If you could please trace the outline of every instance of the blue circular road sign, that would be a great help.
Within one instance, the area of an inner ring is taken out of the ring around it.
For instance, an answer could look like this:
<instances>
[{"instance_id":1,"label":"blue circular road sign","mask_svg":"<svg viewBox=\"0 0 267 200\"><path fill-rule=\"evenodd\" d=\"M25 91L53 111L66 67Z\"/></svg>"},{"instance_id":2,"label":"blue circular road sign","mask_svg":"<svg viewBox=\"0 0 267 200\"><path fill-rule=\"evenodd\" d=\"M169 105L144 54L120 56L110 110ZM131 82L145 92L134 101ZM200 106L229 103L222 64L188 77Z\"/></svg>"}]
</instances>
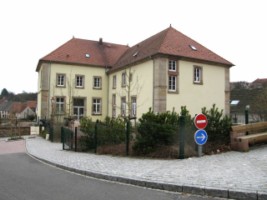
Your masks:
<instances>
[{"instance_id":1,"label":"blue circular road sign","mask_svg":"<svg viewBox=\"0 0 267 200\"><path fill-rule=\"evenodd\" d=\"M202 130L197 130L194 135L195 142L199 145L203 145L207 142L208 136L206 131L201 129Z\"/></svg>"}]
</instances>

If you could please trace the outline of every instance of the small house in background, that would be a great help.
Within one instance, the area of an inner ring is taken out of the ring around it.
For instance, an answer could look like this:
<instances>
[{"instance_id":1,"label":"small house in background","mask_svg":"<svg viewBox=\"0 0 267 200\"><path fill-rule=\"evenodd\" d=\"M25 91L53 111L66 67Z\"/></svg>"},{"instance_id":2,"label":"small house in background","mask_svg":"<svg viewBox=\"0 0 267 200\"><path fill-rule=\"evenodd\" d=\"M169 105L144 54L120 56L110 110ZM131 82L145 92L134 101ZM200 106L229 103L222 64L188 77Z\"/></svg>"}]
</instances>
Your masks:
<instances>
[{"instance_id":1,"label":"small house in background","mask_svg":"<svg viewBox=\"0 0 267 200\"><path fill-rule=\"evenodd\" d=\"M267 78L260 78L262 79L259 78L250 83L250 87L253 88L260 88L267 87Z\"/></svg>"},{"instance_id":2,"label":"small house in background","mask_svg":"<svg viewBox=\"0 0 267 200\"><path fill-rule=\"evenodd\" d=\"M5 119L9 117L10 111L12 107L12 104L13 102L8 101L4 99L3 98L0 102L0 117L1 119Z\"/></svg>"},{"instance_id":3,"label":"small house in background","mask_svg":"<svg viewBox=\"0 0 267 200\"><path fill-rule=\"evenodd\" d=\"M36 115L35 110L36 112L37 101L28 101L26 102L14 102L12 106L12 113L16 113L15 114L18 120L19 119L29 119L29 118L33 119Z\"/></svg>"},{"instance_id":4,"label":"small house in background","mask_svg":"<svg viewBox=\"0 0 267 200\"><path fill-rule=\"evenodd\" d=\"M18 119L25 119L34 118L36 115L36 111L37 101L18 102L6 101L8 100L4 101L0 104L0 117L3 118L9 118L10 116L14 116Z\"/></svg>"}]
</instances>

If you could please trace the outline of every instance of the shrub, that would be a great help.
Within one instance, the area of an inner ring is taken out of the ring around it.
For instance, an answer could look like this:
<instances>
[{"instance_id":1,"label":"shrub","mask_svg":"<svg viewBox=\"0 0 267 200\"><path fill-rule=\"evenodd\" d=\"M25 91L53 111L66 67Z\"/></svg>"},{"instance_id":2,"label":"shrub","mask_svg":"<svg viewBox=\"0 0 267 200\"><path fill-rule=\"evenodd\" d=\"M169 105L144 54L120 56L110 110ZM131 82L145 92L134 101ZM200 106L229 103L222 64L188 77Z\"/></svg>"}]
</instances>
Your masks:
<instances>
[{"instance_id":1,"label":"shrub","mask_svg":"<svg viewBox=\"0 0 267 200\"><path fill-rule=\"evenodd\" d=\"M174 140L179 120L179 115L173 111L174 112L167 112L156 114L150 109L147 113L143 114L139 121L138 129L138 133L135 144L134 143L133 150L138 154L145 154L153 152L156 148L156 147L161 146L172 145L174 142Z\"/></svg>"},{"instance_id":2,"label":"shrub","mask_svg":"<svg viewBox=\"0 0 267 200\"><path fill-rule=\"evenodd\" d=\"M92 121L91 118L85 117L80 120L80 124L81 130L85 133L88 138L89 139L82 139L87 142L89 150L90 149L95 148L95 129L97 125L97 146L119 144L125 142L125 123L123 118L117 117L119 118L114 118L106 117L105 121L104 122L98 121L97 123Z\"/></svg>"},{"instance_id":3,"label":"shrub","mask_svg":"<svg viewBox=\"0 0 267 200\"><path fill-rule=\"evenodd\" d=\"M226 115L223 115L223 110L220 110L213 104L212 108L209 110L206 109L206 107L202 108L202 113L206 115L208 120L208 124L206 128L205 129L208 134L209 140L210 141L214 141L226 143L229 143L230 137L230 132L232 124L231 121L230 117Z\"/></svg>"},{"instance_id":4,"label":"shrub","mask_svg":"<svg viewBox=\"0 0 267 200\"><path fill-rule=\"evenodd\" d=\"M124 119L120 117L116 118L114 118L106 117L104 122L102 123L101 121L98 125L98 145L117 144L124 143L125 141L126 136L125 133L125 124Z\"/></svg>"}]
</instances>

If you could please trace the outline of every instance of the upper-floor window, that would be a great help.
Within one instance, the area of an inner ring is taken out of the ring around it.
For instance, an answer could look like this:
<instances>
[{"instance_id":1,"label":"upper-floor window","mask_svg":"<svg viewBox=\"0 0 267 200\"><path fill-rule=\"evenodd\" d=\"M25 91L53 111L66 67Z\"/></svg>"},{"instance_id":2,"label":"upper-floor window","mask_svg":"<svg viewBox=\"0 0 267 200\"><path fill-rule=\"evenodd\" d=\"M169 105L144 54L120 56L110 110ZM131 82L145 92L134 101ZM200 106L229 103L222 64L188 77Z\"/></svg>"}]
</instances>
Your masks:
<instances>
[{"instance_id":1,"label":"upper-floor window","mask_svg":"<svg viewBox=\"0 0 267 200\"><path fill-rule=\"evenodd\" d=\"M115 89L117 84L117 78L115 74L113 77L112 88Z\"/></svg>"},{"instance_id":2,"label":"upper-floor window","mask_svg":"<svg viewBox=\"0 0 267 200\"><path fill-rule=\"evenodd\" d=\"M101 110L102 105L102 101L101 98L93 98L92 107L92 114L95 115L101 115L102 109Z\"/></svg>"},{"instance_id":3,"label":"upper-floor window","mask_svg":"<svg viewBox=\"0 0 267 200\"><path fill-rule=\"evenodd\" d=\"M169 60L169 62L168 67L169 71L176 71L177 67L176 66L176 61L174 60Z\"/></svg>"},{"instance_id":4,"label":"upper-floor window","mask_svg":"<svg viewBox=\"0 0 267 200\"><path fill-rule=\"evenodd\" d=\"M84 76L82 75L76 75L75 80L75 84L76 88L84 88Z\"/></svg>"},{"instance_id":5,"label":"upper-floor window","mask_svg":"<svg viewBox=\"0 0 267 200\"><path fill-rule=\"evenodd\" d=\"M65 77L66 79L65 74L57 74L56 77L56 86L59 87L65 87Z\"/></svg>"},{"instance_id":6,"label":"upper-floor window","mask_svg":"<svg viewBox=\"0 0 267 200\"><path fill-rule=\"evenodd\" d=\"M102 78L97 76L96 75L93 79L93 88L96 89L101 89L102 87Z\"/></svg>"},{"instance_id":7,"label":"upper-floor window","mask_svg":"<svg viewBox=\"0 0 267 200\"><path fill-rule=\"evenodd\" d=\"M123 72L122 75L122 87L125 87L126 85L126 72Z\"/></svg>"},{"instance_id":8,"label":"upper-floor window","mask_svg":"<svg viewBox=\"0 0 267 200\"><path fill-rule=\"evenodd\" d=\"M194 78L193 76L194 83L201 84L203 83L203 71L202 67L196 66L194 66Z\"/></svg>"}]
</instances>

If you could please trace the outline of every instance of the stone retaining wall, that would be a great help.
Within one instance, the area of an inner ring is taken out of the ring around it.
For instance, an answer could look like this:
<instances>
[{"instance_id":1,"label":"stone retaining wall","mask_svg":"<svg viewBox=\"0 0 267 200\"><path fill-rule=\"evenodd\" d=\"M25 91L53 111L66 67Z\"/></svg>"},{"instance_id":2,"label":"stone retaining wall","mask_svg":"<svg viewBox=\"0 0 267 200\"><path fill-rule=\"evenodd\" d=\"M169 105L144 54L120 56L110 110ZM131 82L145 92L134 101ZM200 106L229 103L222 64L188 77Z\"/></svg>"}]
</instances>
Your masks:
<instances>
[{"instance_id":1,"label":"stone retaining wall","mask_svg":"<svg viewBox=\"0 0 267 200\"><path fill-rule=\"evenodd\" d=\"M15 136L30 135L30 127L0 127L0 137L8 137Z\"/></svg>"}]
</instances>

